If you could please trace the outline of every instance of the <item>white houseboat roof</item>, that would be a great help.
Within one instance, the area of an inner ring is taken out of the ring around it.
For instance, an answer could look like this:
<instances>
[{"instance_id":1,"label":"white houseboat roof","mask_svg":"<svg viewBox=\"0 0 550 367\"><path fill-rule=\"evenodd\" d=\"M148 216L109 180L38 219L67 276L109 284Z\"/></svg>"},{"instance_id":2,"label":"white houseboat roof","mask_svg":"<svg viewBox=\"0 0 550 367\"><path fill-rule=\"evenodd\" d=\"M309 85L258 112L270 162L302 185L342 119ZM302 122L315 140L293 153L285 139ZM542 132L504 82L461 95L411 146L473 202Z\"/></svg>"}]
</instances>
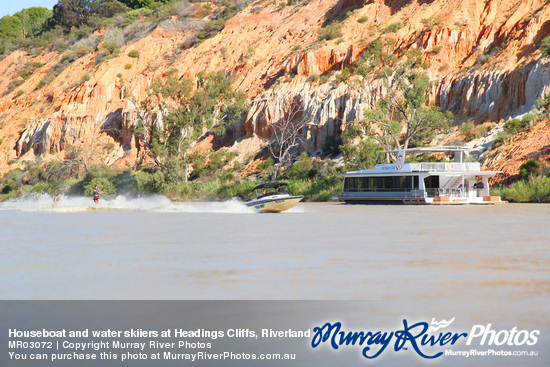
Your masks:
<instances>
[{"instance_id":1,"label":"white houseboat roof","mask_svg":"<svg viewBox=\"0 0 550 367\"><path fill-rule=\"evenodd\" d=\"M427 153L436 153L440 152L442 153L465 152L471 151L474 149L465 147L455 146L438 146L436 147L423 147L411 148L399 150L393 150L379 151L376 153L396 153L401 152L410 153L420 153L418 152Z\"/></svg>"},{"instance_id":2,"label":"white houseboat roof","mask_svg":"<svg viewBox=\"0 0 550 367\"><path fill-rule=\"evenodd\" d=\"M482 176L493 176L503 171L482 171L481 166L479 162L463 162L463 153L474 149L456 146L439 146L437 147L429 147L413 148L397 150L380 151L376 153L394 153L398 154L398 159L396 163L386 164L377 164L374 168L370 169L346 172L346 175L369 175L378 174L391 175L407 173L431 173L443 176L469 175ZM405 162L404 158L407 153L456 153L457 152L461 153L455 156L454 161L445 162Z\"/></svg>"},{"instance_id":3,"label":"white houseboat roof","mask_svg":"<svg viewBox=\"0 0 550 367\"><path fill-rule=\"evenodd\" d=\"M482 171L479 163L475 162L471 163L455 163L451 162L447 163L427 163L405 162L400 169L396 164L377 164L375 168L363 170L351 171L347 172L346 175L368 175L379 174L390 175L412 173L432 173L440 175L447 175L451 176L460 175L493 176L503 171Z\"/></svg>"}]
</instances>

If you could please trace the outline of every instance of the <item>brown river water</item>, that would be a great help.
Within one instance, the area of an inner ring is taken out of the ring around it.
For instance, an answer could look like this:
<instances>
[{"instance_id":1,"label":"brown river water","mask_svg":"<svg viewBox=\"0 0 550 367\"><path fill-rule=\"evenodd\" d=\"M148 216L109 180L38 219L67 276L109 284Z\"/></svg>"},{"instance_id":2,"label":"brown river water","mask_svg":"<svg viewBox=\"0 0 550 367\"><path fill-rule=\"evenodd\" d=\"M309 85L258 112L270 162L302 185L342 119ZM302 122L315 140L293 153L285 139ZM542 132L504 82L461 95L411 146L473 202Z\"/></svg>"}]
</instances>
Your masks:
<instances>
[{"instance_id":1,"label":"brown river water","mask_svg":"<svg viewBox=\"0 0 550 367\"><path fill-rule=\"evenodd\" d=\"M459 318L521 329L541 328L540 346L550 347L550 205L440 206L371 206L334 203L302 203L288 212L277 214L254 214L237 201L201 203L174 203L163 197L103 200L100 206L94 206L89 198L65 198L54 207L49 196L0 202L0 299L9 300L305 300L371 301L379 305L372 310L382 319L401 319L409 316L422 317Z\"/></svg>"}]
</instances>

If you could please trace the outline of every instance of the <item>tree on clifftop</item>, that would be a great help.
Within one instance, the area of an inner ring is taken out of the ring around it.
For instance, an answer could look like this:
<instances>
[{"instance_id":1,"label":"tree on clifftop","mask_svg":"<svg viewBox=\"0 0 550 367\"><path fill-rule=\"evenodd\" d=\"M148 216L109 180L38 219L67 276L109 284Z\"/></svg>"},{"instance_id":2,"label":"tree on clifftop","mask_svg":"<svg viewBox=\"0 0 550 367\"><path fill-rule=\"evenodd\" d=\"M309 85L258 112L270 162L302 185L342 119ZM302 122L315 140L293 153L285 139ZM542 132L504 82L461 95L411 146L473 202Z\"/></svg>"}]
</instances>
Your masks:
<instances>
[{"instance_id":1,"label":"tree on clifftop","mask_svg":"<svg viewBox=\"0 0 550 367\"><path fill-rule=\"evenodd\" d=\"M148 8L152 7L155 2L165 4L172 0L118 0L118 1L132 9L147 8Z\"/></svg>"},{"instance_id":2,"label":"tree on clifftop","mask_svg":"<svg viewBox=\"0 0 550 367\"><path fill-rule=\"evenodd\" d=\"M6 15L0 19L0 39L2 43L7 41L10 42L14 42L21 34L22 26L22 22L18 17Z\"/></svg>"},{"instance_id":3,"label":"tree on clifftop","mask_svg":"<svg viewBox=\"0 0 550 367\"><path fill-rule=\"evenodd\" d=\"M111 17L118 13L129 10L129 8L117 0L59 0L57 4L53 8L53 14L46 24L46 29L53 29L57 26L60 26L68 32L73 27L77 28L86 25L90 25L91 21L94 16L105 17Z\"/></svg>"}]
</instances>

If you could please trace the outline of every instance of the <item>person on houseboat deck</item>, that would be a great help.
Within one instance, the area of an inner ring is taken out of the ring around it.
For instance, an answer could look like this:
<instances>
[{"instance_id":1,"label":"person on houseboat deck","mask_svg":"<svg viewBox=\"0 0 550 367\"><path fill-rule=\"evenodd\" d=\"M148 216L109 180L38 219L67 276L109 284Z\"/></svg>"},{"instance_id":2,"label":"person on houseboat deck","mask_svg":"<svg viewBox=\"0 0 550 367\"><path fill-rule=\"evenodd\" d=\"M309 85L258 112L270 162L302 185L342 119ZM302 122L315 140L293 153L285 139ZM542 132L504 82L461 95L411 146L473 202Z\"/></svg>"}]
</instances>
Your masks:
<instances>
[{"instance_id":1,"label":"person on houseboat deck","mask_svg":"<svg viewBox=\"0 0 550 367\"><path fill-rule=\"evenodd\" d=\"M281 195L287 194L286 193L281 186L280 188L279 186L278 194Z\"/></svg>"},{"instance_id":2,"label":"person on houseboat deck","mask_svg":"<svg viewBox=\"0 0 550 367\"><path fill-rule=\"evenodd\" d=\"M93 190L93 199L94 203L99 204L99 194L104 192L100 190L99 189L97 185L96 184Z\"/></svg>"},{"instance_id":3,"label":"person on houseboat deck","mask_svg":"<svg viewBox=\"0 0 550 367\"><path fill-rule=\"evenodd\" d=\"M266 195L266 190L267 189L263 188L259 196L260 197L262 197Z\"/></svg>"}]
</instances>

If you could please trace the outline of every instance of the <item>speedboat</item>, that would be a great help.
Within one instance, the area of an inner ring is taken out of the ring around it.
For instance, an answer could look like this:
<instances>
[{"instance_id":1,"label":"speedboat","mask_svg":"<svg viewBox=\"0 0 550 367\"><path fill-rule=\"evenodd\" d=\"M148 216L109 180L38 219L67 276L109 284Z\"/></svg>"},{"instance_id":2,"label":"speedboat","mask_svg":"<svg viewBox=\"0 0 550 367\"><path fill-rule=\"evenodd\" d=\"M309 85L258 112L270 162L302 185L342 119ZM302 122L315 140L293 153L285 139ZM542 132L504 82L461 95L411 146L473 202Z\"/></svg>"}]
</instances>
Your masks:
<instances>
[{"instance_id":1,"label":"speedboat","mask_svg":"<svg viewBox=\"0 0 550 367\"><path fill-rule=\"evenodd\" d=\"M286 191L287 183L267 183L256 186L252 191L254 194L254 199L244 204L258 213L276 213L288 210L294 206L303 199L303 195L291 196Z\"/></svg>"}]
</instances>

